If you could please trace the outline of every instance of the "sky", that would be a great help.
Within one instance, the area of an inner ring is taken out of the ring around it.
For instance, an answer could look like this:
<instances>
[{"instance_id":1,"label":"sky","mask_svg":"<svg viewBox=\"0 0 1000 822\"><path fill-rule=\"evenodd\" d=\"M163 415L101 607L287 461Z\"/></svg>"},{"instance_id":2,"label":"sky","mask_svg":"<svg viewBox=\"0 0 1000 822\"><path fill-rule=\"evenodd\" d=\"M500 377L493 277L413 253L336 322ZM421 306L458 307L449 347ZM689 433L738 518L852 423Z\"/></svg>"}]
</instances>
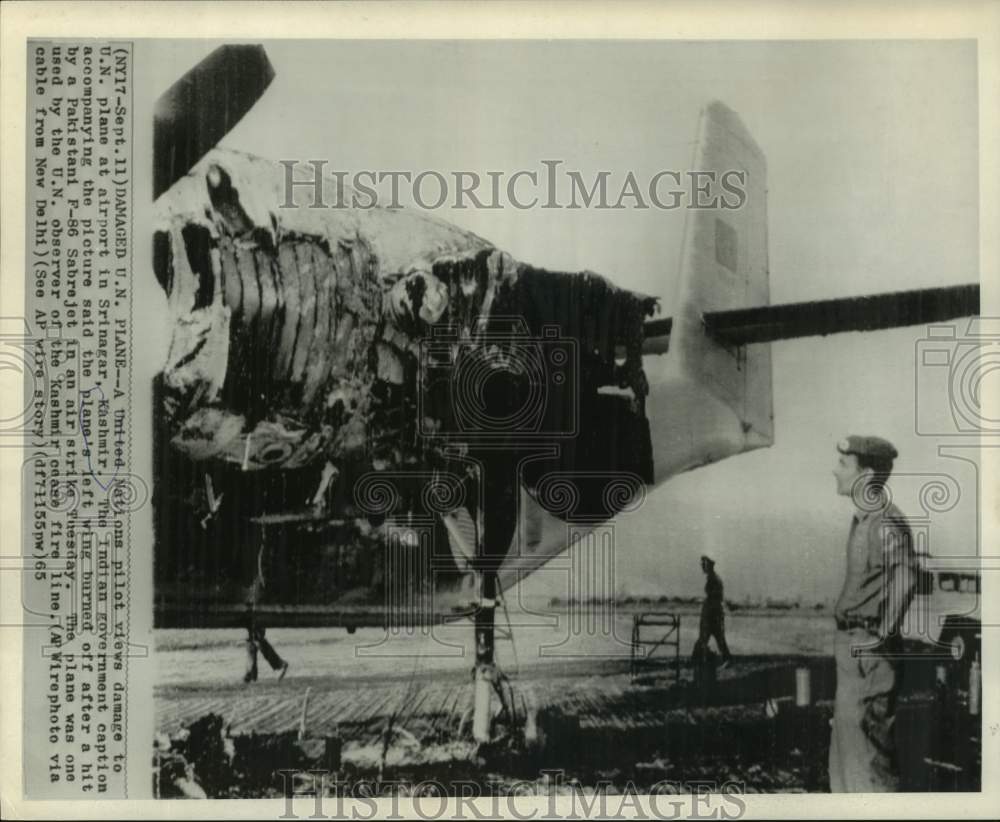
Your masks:
<instances>
[{"instance_id":1,"label":"sky","mask_svg":"<svg viewBox=\"0 0 1000 822\"><path fill-rule=\"evenodd\" d=\"M327 159L331 170L476 171L542 169L541 160L559 159L588 176L605 169L620 181L630 169L642 181L661 169L690 170L699 110L715 98L737 111L765 154L768 162L768 229L772 303L780 303L976 282L979 275L976 50L972 41L694 42L275 41L264 45L278 74L263 98L221 144L274 159ZM715 558L729 598L791 597L810 602L835 598L842 580L850 503L834 494L835 443L848 433L877 434L894 441L899 452L893 498L928 538L933 555L966 555L976 553L978 507L974 448L939 450L970 438L925 435L952 431L945 373L920 365L928 329L919 327L864 334L854 333L773 343L775 445L673 478L650 493L643 508L615 521L616 586L621 593L691 595L703 584L697 557L706 552ZM595 270L623 286L661 297L667 315L675 292L684 210L461 210L444 207L432 213L481 235L523 262L559 270ZM156 43L155 95L214 48L214 41ZM526 594L559 593L545 573L524 584ZM928 484L947 491L928 512Z\"/></svg>"}]
</instances>

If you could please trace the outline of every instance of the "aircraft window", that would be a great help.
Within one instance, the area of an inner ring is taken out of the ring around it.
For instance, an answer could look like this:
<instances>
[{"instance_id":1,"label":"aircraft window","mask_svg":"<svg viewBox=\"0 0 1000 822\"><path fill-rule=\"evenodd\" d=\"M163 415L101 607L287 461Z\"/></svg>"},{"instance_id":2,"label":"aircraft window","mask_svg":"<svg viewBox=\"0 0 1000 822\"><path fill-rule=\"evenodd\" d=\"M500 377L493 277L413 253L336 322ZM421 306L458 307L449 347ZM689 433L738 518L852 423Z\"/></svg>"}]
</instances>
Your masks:
<instances>
[{"instance_id":1,"label":"aircraft window","mask_svg":"<svg viewBox=\"0 0 1000 822\"><path fill-rule=\"evenodd\" d=\"M954 592L958 590L956 575L950 574L940 574L938 580L938 586L941 591Z\"/></svg>"},{"instance_id":2,"label":"aircraft window","mask_svg":"<svg viewBox=\"0 0 1000 822\"><path fill-rule=\"evenodd\" d=\"M960 588L963 593L979 593L979 581L978 577L972 576L963 576L961 580L961 584Z\"/></svg>"}]
</instances>

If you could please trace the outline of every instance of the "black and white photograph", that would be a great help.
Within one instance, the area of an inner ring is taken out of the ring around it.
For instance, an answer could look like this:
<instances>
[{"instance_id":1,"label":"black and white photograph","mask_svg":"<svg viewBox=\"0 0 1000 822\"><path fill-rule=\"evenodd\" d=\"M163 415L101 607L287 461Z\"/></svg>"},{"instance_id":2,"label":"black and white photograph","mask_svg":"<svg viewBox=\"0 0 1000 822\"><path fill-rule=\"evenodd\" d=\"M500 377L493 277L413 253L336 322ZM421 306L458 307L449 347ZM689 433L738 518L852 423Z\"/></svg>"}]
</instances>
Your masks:
<instances>
[{"instance_id":1,"label":"black and white photograph","mask_svg":"<svg viewBox=\"0 0 1000 822\"><path fill-rule=\"evenodd\" d=\"M664 16L646 36L626 25L533 37L416 23L412 36L362 19L359 36L296 25L302 8L297 8L271 32L245 25L100 37L33 34L22 42L24 295L0 316L0 360L16 398L0 427L22 525L7 568L20 591L16 705L24 799L150 799L169 809L177 799L245 800L236 806L188 803L208 817L264 807L282 818L464 818L626 818L751 817L762 795L805 794L810 809L898 818L986 796L996 729L994 635L984 596L994 570L999 319L986 308L996 270L994 161L996 57L972 36L861 36L668 34Z\"/></svg>"},{"instance_id":2,"label":"black and white photograph","mask_svg":"<svg viewBox=\"0 0 1000 822\"><path fill-rule=\"evenodd\" d=\"M638 791L710 780L752 791L965 791L979 788L981 655L973 472L935 452L941 434L963 434L963 415L977 413L968 356L978 340L975 51L965 43L283 43L163 46L157 66L182 69L156 105L154 271L164 291L169 352L156 387L154 492L158 795L257 796L283 790L281 769L328 766L332 774L416 783L462 779L487 788L543 779L538 767L561 769L567 788L605 783ZM913 408L913 383L948 383L968 408ZM919 172L935 163L951 168L948 180Z\"/></svg>"}]
</instances>

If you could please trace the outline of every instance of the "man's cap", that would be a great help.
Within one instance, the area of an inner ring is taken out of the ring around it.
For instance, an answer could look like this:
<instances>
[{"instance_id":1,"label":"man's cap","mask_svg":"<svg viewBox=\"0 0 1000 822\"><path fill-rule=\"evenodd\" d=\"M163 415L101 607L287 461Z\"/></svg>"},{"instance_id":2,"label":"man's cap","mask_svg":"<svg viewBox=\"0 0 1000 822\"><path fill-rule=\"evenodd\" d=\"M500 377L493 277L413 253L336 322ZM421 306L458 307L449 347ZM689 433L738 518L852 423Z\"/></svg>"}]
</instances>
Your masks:
<instances>
[{"instance_id":1,"label":"man's cap","mask_svg":"<svg viewBox=\"0 0 1000 822\"><path fill-rule=\"evenodd\" d=\"M715 564L714 560L709 557L706 555L702 555L701 557L701 561L713 565Z\"/></svg>"},{"instance_id":2,"label":"man's cap","mask_svg":"<svg viewBox=\"0 0 1000 822\"><path fill-rule=\"evenodd\" d=\"M837 450L842 454L849 454L881 461L893 461L898 455L896 448L888 441L880 437L851 435L837 443Z\"/></svg>"}]
</instances>

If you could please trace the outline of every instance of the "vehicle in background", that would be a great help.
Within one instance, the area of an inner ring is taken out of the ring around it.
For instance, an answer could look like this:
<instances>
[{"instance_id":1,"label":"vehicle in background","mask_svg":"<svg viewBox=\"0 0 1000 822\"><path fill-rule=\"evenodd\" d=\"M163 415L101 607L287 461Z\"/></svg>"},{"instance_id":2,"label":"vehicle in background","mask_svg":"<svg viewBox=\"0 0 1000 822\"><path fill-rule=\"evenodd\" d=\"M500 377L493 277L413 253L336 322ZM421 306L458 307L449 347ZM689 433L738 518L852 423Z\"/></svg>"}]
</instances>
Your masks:
<instances>
[{"instance_id":1,"label":"vehicle in background","mask_svg":"<svg viewBox=\"0 0 1000 822\"><path fill-rule=\"evenodd\" d=\"M928 568L927 557L920 568L917 592L904 619L901 631L905 647L924 654L929 653L968 667L981 649L981 574L977 570Z\"/></svg>"}]
</instances>

